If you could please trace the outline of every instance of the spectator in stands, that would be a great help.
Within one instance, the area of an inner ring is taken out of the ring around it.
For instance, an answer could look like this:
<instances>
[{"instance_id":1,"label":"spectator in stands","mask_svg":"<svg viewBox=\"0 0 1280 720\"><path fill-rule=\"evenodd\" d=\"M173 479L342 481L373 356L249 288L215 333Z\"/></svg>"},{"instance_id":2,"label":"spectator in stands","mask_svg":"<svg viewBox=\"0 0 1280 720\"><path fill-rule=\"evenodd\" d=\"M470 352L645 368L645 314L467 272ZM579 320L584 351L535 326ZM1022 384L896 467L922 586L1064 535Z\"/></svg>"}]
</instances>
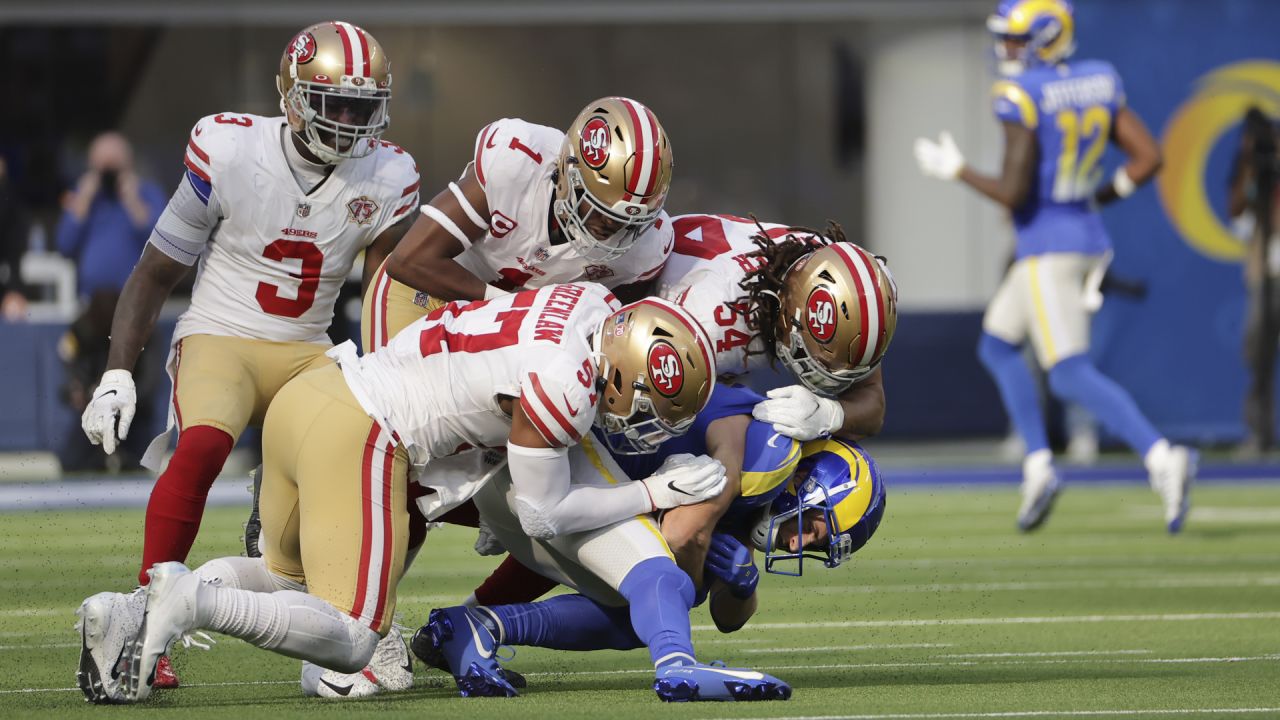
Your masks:
<instances>
[{"instance_id":1,"label":"spectator in stands","mask_svg":"<svg viewBox=\"0 0 1280 720\"><path fill-rule=\"evenodd\" d=\"M56 236L57 251L77 263L78 294L88 302L59 344L59 353L66 365L65 399L79 417L106 365L111 323L119 293L137 261L168 198L157 184L139 177L134 169L132 147L119 132L105 132L96 137L90 145L86 171L65 198ZM61 454L64 469L97 469L103 460L79 432L73 432ZM133 466L140 455L140 448L125 445L122 456L109 461L109 467ZM136 416L135 423L146 423L145 419Z\"/></svg>"},{"instance_id":2,"label":"spectator in stands","mask_svg":"<svg viewBox=\"0 0 1280 720\"><path fill-rule=\"evenodd\" d=\"M21 259L27 248L29 224L26 209L10 180L4 158L0 156L0 320L20 321L26 318L28 295L20 273Z\"/></svg>"},{"instance_id":3,"label":"spectator in stands","mask_svg":"<svg viewBox=\"0 0 1280 720\"><path fill-rule=\"evenodd\" d=\"M1247 295L1244 347L1245 361L1250 377L1245 403L1245 418L1248 434L1239 449L1241 457L1259 457L1271 449L1275 438L1274 415L1274 371L1280 339L1280 193L1280 155L1277 151L1280 138L1271 120L1257 107L1251 107L1245 115L1241 146L1234 161L1229 190L1229 210L1236 234L1247 242L1244 272Z\"/></svg>"}]
</instances>

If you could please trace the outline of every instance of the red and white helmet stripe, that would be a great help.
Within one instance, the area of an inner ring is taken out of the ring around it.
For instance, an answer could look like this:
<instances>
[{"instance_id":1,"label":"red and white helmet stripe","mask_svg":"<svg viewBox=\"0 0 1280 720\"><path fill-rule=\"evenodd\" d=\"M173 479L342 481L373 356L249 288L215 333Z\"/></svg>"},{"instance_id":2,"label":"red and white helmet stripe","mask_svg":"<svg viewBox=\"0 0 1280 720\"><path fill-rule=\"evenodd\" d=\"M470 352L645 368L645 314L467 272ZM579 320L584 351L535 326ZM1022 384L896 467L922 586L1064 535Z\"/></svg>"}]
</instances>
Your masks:
<instances>
[{"instance_id":1,"label":"red and white helmet stripe","mask_svg":"<svg viewBox=\"0 0 1280 720\"><path fill-rule=\"evenodd\" d=\"M334 24L338 29L343 46L346 75L353 76L368 77L370 73L370 56L368 43L363 31L346 22L335 20Z\"/></svg>"},{"instance_id":2,"label":"red and white helmet stripe","mask_svg":"<svg viewBox=\"0 0 1280 720\"><path fill-rule=\"evenodd\" d=\"M860 335L854 355L858 358L858 366L869 366L880 351L885 339L885 300L873 263L878 262L860 247L846 243L835 243L831 246L847 265L857 286L860 318L863 331Z\"/></svg>"},{"instance_id":3,"label":"red and white helmet stripe","mask_svg":"<svg viewBox=\"0 0 1280 720\"><path fill-rule=\"evenodd\" d=\"M623 105L627 108L635 135L636 150L632 168L626 183L625 201L632 201L638 197L647 197L653 192L655 183L660 172L660 139L656 119L647 107L631 99L622 98Z\"/></svg>"}]
</instances>

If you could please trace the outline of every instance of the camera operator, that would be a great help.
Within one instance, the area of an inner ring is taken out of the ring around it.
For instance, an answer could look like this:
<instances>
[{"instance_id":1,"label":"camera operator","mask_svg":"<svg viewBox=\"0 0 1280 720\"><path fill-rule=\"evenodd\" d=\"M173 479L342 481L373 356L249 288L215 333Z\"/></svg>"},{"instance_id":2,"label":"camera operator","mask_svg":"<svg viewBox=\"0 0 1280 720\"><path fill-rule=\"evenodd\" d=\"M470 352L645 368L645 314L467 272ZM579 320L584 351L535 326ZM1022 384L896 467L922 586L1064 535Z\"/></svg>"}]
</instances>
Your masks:
<instances>
[{"instance_id":1,"label":"camera operator","mask_svg":"<svg viewBox=\"0 0 1280 720\"><path fill-rule=\"evenodd\" d=\"M1280 280L1280 238L1276 238L1276 228L1280 226L1276 197L1277 181L1280 177L1280 162L1277 155L1277 131L1269 118L1258 107L1251 107L1245 115L1241 146L1234 163L1229 192L1229 210L1237 234L1248 241L1244 272L1248 298L1244 343L1244 357L1251 376L1245 402L1245 421L1249 433L1239 450L1242 457L1259 457L1270 450L1274 442L1274 370L1280 338L1280 293L1276 285Z\"/></svg>"}]
</instances>

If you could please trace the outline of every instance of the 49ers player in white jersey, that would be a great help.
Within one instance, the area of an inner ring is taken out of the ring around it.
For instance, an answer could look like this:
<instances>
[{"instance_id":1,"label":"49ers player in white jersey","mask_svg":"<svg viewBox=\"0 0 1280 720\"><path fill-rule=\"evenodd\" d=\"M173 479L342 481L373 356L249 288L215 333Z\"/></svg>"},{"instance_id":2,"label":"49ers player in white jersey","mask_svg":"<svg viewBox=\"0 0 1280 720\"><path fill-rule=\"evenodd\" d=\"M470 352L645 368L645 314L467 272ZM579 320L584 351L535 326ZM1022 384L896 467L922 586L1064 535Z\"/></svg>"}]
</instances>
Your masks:
<instances>
[{"instance_id":1,"label":"49ers player in white jersey","mask_svg":"<svg viewBox=\"0 0 1280 720\"><path fill-rule=\"evenodd\" d=\"M169 367L173 383L171 423L180 432L175 453L153 489L148 506L140 583L147 583L146 569L159 562L185 559L198 530L207 494L245 425L260 423L273 396L293 376L330 362L324 355L339 289L362 251L366 282L409 227L418 203L419 176L413 158L395 145L379 140L389 123L390 63L378 42L364 30L344 22L324 22L305 29L293 37L282 58L277 79L284 117L221 113L200 119L192 130L185 154L186 172L126 284L113 321L108 367L81 421L87 436L111 453L128 432L137 399L130 371L152 330L163 301L194 264L200 265L190 307L178 321ZM93 626L103 625L104 603L90 600L81 608L89 653ZM156 442L145 460L153 469L162 445Z\"/></svg>"},{"instance_id":2,"label":"49ers player in white jersey","mask_svg":"<svg viewBox=\"0 0 1280 720\"><path fill-rule=\"evenodd\" d=\"M846 240L835 224L825 233L727 215L687 215L674 218L675 249L657 282L658 294L681 305L703 324L712 337L721 377L738 377L778 360L792 372L799 384L773 390L753 413L758 420L773 423L779 433L803 441L830 433L854 440L877 434L883 423L885 406L880 363L896 327L896 287L882 260Z\"/></svg>"},{"instance_id":3,"label":"49ers player in white jersey","mask_svg":"<svg viewBox=\"0 0 1280 720\"><path fill-rule=\"evenodd\" d=\"M630 98L604 97L587 105L566 132L508 117L484 126L475 141L474 158L458 179L421 208L423 213L379 273L367 299L362 331L366 353L382 345L402 327L444 301L492 298L516 290L581 280L597 281L612 289L654 279L673 247L670 220L663 210L671 179L672 153L666 134L650 109ZM636 299L647 293L619 291L625 299Z\"/></svg>"},{"instance_id":4,"label":"49ers player in white jersey","mask_svg":"<svg viewBox=\"0 0 1280 720\"><path fill-rule=\"evenodd\" d=\"M152 569L143 623L131 648L123 700L146 699L157 660L173 641L196 628L222 632L279 653L345 672L356 672L369 661L380 638L391 630L398 581L404 568L408 524L407 493L410 466L436 471L441 464L459 471L422 473L434 490L431 515L466 500L486 483L484 448L504 447L520 525L529 536L546 539L595 530L647 513L705 499L724 489L724 469L715 460L687 456L646 480L609 486L571 485L568 449L595 425L628 439L656 443L687 430L709 397L715 382L714 359L702 330L681 308L661 300L645 300L623 307L600 285L585 282L522 292L486 302L450 303L410 326L381 351L358 358L350 342L329 352L339 363L297 377L280 391L265 420L261 558L229 557L211 561L193 573L179 562L161 563ZM475 667L477 689L504 687L502 679ZM667 557L664 576L682 572Z\"/></svg>"}]
</instances>

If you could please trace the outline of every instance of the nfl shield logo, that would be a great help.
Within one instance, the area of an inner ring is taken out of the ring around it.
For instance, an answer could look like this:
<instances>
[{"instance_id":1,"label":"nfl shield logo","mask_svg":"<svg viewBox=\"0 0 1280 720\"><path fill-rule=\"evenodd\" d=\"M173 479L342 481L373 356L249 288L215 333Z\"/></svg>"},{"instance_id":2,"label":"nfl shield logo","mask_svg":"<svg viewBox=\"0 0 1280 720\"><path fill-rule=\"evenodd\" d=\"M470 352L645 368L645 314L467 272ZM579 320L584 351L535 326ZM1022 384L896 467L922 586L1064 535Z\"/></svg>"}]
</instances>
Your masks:
<instances>
[{"instance_id":1,"label":"nfl shield logo","mask_svg":"<svg viewBox=\"0 0 1280 720\"><path fill-rule=\"evenodd\" d=\"M535 260L539 262L544 262L548 260L550 256L549 251L544 247L540 247L535 250L534 255Z\"/></svg>"},{"instance_id":2,"label":"nfl shield logo","mask_svg":"<svg viewBox=\"0 0 1280 720\"><path fill-rule=\"evenodd\" d=\"M296 211L296 215L300 218L305 218L309 217L311 210L311 205L308 203L298 203Z\"/></svg>"},{"instance_id":3,"label":"nfl shield logo","mask_svg":"<svg viewBox=\"0 0 1280 720\"><path fill-rule=\"evenodd\" d=\"M373 215L379 207L376 202L366 196L361 196L349 202L347 206L349 211L348 222L355 222L359 225L363 225L371 223Z\"/></svg>"}]
</instances>

